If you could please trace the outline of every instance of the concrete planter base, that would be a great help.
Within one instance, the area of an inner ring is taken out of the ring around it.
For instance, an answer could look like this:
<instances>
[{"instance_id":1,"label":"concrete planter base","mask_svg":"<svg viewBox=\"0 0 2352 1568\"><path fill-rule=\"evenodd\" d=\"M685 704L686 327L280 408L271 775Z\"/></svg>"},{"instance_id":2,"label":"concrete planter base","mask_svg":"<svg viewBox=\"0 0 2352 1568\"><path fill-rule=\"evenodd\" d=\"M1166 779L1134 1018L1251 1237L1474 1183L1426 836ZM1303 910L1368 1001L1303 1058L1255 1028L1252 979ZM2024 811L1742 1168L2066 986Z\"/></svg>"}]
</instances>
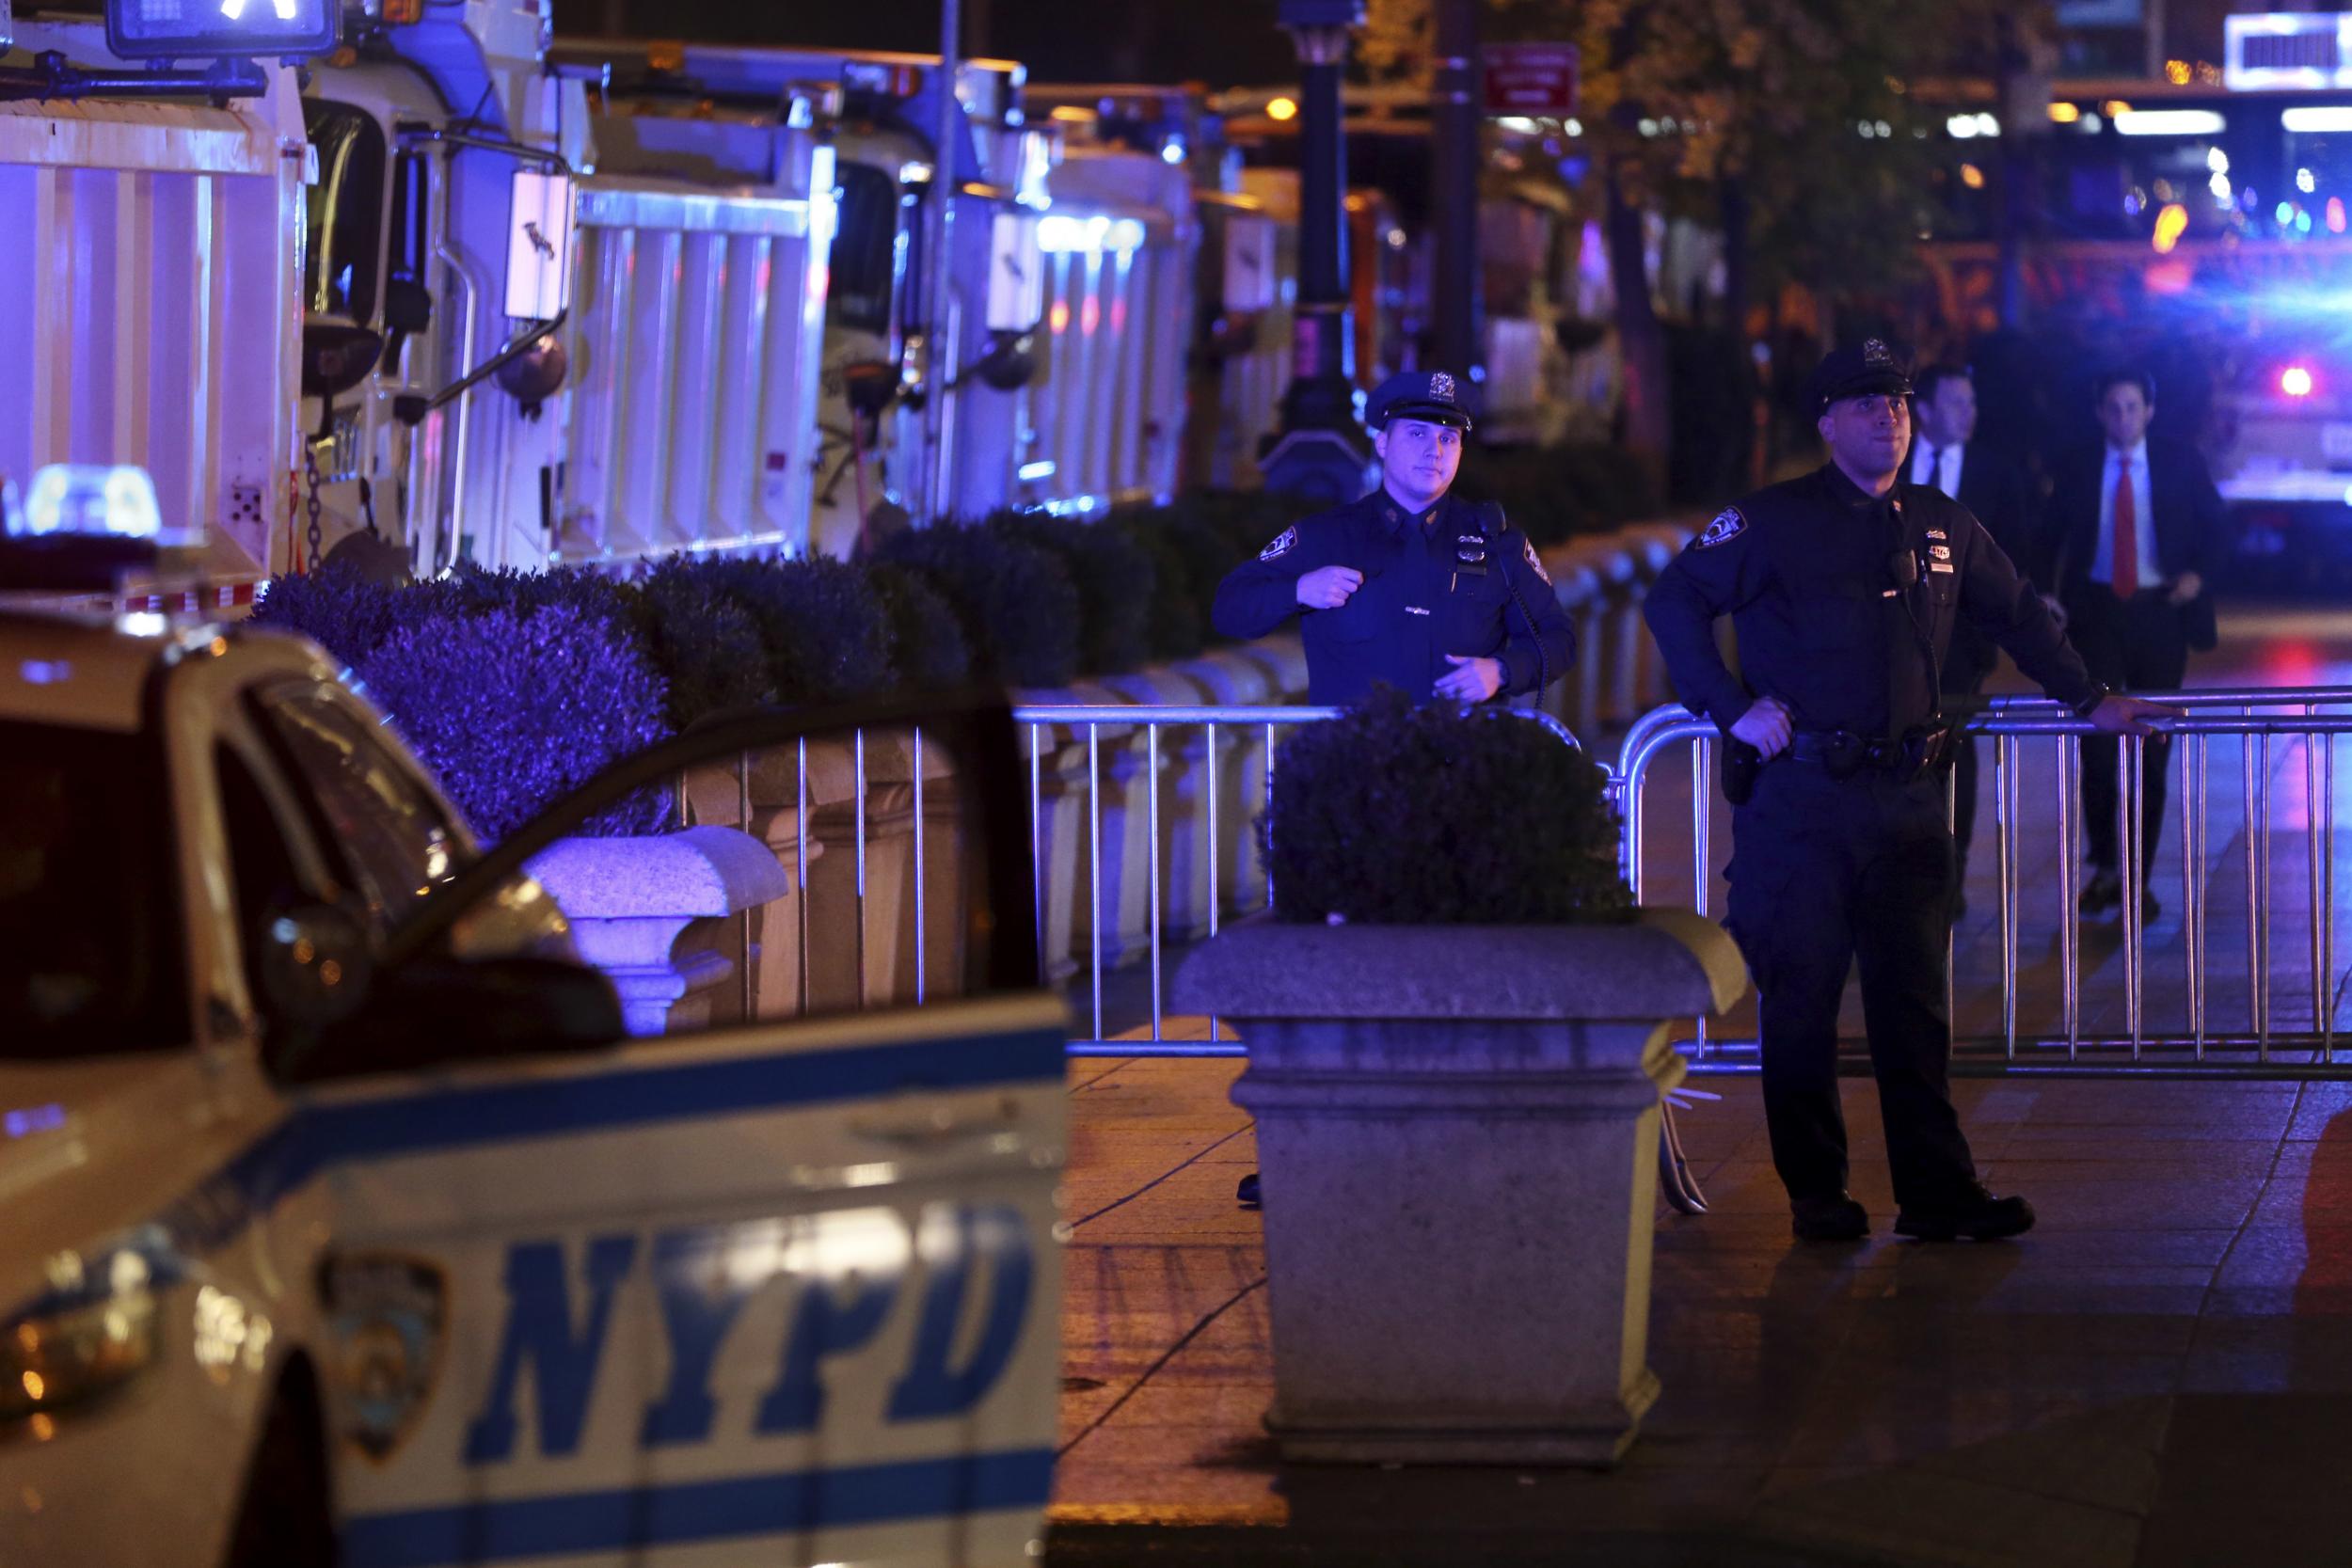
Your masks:
<instances>
[{"instance_id":1,"label":"concrete planter base","mask_svg":"<svg viewBox=\"0 0 2352 1568\"><path fill-rule=\"evenodd\" d=\"M1660 1389L1645 1361L1660 1094L1683 1074L1661 1021L1728 1007L1745 987L1744 968L1721 928L1686 911L1657 911L1631 926L1601 927L1324 927L1251 923L1223 934L1187 959L1175 983L1174 1006L1232 1020L1251 1052L1232 1099L1258 1119L1277 1392L1266 1424L1290 1461L1608 1465L1623 1454Z\"/></svg>"}]
</instances>

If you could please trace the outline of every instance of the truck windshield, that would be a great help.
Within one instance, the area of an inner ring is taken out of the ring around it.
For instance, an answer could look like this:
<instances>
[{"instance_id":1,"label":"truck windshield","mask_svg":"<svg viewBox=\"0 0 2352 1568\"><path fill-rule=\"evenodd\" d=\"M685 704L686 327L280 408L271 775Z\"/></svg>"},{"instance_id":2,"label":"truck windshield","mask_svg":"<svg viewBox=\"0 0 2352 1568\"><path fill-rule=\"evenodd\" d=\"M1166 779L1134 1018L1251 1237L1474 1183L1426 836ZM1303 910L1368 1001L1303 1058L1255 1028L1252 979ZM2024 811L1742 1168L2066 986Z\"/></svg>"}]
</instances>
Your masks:
<instances>
[{"instance_id":1,"label":"truck windshield","mask_svg":"<svg viewBox=\"0 0 2352 1568\"><path fill-rule=\"evenodd\" d=\"M49 1059L183 1046L191 1038L179 930L177 883L162 782L146 740L134 735L0 720L0 1059Z\"/></svg>"},{"instance_id":2,"label":"truck windshield","mask_svg":"<svg viewBox=\"0 0 2352 1568\"><path fill-rule=\"evenodd\" d=\"M311 315L342 317L362 327L371 324L375 309L382 251L382 217L387 143L373 117L349 105L329 101L304 100L307 134L319 157L320 180L306 192L308 237L305 304Z\"/></svg>"}]
</instances>

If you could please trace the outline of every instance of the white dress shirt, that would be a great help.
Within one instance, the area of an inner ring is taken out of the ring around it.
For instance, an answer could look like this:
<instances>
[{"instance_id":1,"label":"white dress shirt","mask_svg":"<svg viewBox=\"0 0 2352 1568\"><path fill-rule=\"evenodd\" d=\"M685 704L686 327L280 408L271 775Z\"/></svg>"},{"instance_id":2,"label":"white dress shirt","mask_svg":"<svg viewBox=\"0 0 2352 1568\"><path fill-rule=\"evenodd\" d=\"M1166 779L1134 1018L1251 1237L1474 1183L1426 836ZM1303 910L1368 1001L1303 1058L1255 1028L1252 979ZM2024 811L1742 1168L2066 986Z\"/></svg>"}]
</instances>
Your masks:
<instances>
[{"instance_id":1,"label":"white dress shirt","mask_svg":"<svg viewBox=\"0 0 2352 1568\"><path fill-rule=\"evenodd\" d=\"M1953 499L1958 499L1965 448L1962 443L1937 447L1922 437L1915 443L1910 480L1915 484L1934 487Z\"/></svg>"},{"instance_id":2,"label":"white dress shirt","mask_svg":"<svg viewBox=\"0 0 2352 1568\"><path fill-rule=\"evenodd\" d=\"M2158 555L2153 515L2145 438L2126 451L2106 448L2101 485L2098 545L2089 574L2094 581L2112 584L2114 498L2123 466L2129 466L2137 528L2138 590L2160 589L2167 583Z\"/></svg>"}]
</instances>

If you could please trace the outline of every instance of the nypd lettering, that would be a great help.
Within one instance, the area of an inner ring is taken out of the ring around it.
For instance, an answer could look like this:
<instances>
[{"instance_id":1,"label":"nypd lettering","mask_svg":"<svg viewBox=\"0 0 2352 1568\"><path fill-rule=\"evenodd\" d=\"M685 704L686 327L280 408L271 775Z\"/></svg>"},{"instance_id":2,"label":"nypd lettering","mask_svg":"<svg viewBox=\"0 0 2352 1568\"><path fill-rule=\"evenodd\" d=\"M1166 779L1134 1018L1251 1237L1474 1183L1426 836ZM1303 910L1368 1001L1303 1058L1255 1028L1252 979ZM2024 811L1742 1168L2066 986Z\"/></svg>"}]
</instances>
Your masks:
<instances>
[{"instance_id":1,"label":"nypd lettering","mask_svg":"<svg viewBox=\"0 0 2352 1568\"><path fill-rule=\"evenodd\" d=\"M1285 554L1298 544L1297 531L1295 526L1287 529L1260 552L1260 562L1271 562Z\"/></svg>"},{"instance_id":2,"label":"nypd lettering","mask_svg":"<svg viewBox=\"0 0 2352 1568\"><path fill-rule=\"evenodd\" d=\"M1712 519L1706 529L1692 543L1692 548L1712 548L1727 543L1743 533L1749 525L1737 506L1726 509Z\"/></svg>"},{"instance_id":3,"label":"nypd lettering","mask_svg":"<svg viewBox=\"0 0 2352 1568\"><path fill-rule=\"evenodd\" d=\"M881 1341L893 1319L913 1318L904 1362L882 1396L879 1418L891 1424L964 1417L992 1392L1013 1360L1030 1319L1036 1269L1019 1212L1008 1207L930 1203L913 1219L883 1206L654 1233L594 1235L580 1244L536 1239L509 1247L502 1277L505 1314L483 1402L466 1424L462 1456L468 1465L495 1465L529 1456L528 1430L540 1455L555 1459L580 1453L624 1293L650 1289L657 1303L666 1377L640 1408L632 1432L612 1436L646 1449L709 1443L725 1424L757 1437L813 1433L824 1419L835 1366ZM771 1368L755 1398L724 1410L715 1373L723 1355L740 1366L748 1349L735 1343L751 1318L774 1325L777 1316L746 1310L762 1298L780 1298L782 1330L774 1341L747 1353Z\"/></svg>"}]
</instances>

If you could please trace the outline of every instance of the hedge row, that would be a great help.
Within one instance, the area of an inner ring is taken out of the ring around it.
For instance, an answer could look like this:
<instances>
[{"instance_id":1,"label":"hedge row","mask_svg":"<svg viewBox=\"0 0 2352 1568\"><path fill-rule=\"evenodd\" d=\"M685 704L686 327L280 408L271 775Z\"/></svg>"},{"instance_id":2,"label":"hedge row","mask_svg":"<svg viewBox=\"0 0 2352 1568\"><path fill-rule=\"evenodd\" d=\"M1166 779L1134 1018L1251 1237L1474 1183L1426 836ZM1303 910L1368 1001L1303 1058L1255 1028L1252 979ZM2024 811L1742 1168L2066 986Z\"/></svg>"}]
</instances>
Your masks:
<instances>
[{"instance_id":1,"label":"hedge row","mask_svg":"<svg viewBox=\"0 0 2352 1568\"><path fill-rule=\"evenodd\" d=\"M1199 653L1210 639L1206 610L1216 581L1295 518L1297 508L1277 497L1206 494L1091 524L1041 515L1000 514L970 526L904 531L865 562L671 558L631 581L577 567L530 575L465 565L440 580L395 586L373 581L342 562L270 583L253 619L307 634L357 673L485 839L495 841L614 759L719 711L758 705L797 705L961 685L977 678L1039 689ZM593 828L613 834L657 831L663 802L646 799L606 815Z\"/></svg>"},{"instance_id":2,"label":"hedge row","mask_svg":"<svg viewBox=\"0 0 2352 1568\"><path fill-rule=\"evenodd\" d=\"M1476 452L1466 458L1454 491L1468 500L1502 502L1509 520L1541 548L1657 515L1663 510L1663 498L1637 457L1623 449L1606 444L1576 444L1544 448L1497 449Z\"/></svg>"},{"instance_id":3,"label":"hedge row","mask_svg":"<svg viewBox=\"0 0 2352 1568\"><path fill-rule=\"evenodd\" d=\"M1217 640L1207 616L1216 584L1302 515L1298 502L1263 492L1200 492L1168 505L1122 509L1093 524L1042 514L1000 513L967 526L901 531L864 562L671 558L630 581L586 568L521 575L466 566L435 582L385 586L341 563L272 582L254 619L308 634L358 674L487 840L498 838L614 759L715 712L746 706L841 701L899 689L941 689L977 678L1037 689L1194 656ZM1474 455L1460 485L1473 499L1498 499L1539 544L1639 514L1646 503L1629 471L1596 448ZM650 800L619 809L595 826L612 834L655 831L663 806Z\"/></svg>"}]
</instances>

